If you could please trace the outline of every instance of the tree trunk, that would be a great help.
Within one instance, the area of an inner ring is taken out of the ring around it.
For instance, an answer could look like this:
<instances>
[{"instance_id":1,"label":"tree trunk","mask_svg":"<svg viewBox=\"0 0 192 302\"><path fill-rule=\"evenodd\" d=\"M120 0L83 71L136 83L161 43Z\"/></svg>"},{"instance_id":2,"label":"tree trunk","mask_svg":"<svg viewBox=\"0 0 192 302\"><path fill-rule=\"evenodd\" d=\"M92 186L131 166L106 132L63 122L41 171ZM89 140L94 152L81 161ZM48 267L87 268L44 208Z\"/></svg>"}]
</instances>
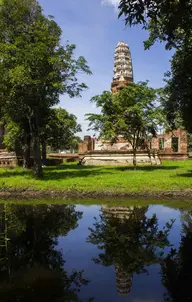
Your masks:
<instances>
[{"instance_id":1,"label":"tree trunk","mask_svg":"<svg viewBox=\"0 0 192 302\"><path fill-rule=\"evenodd\" d=\"M151 151L149 148L148 153L148 155L150 160L151 166L152 164Z\"/></svg>"},{"instance_id":2,"label":"tree trunk","mask_svg":"<svg viewBox=\"0 0 192 302\"><path fill-rule=\"evenodd\" d=\"M31 167L30 151L30 143L31 141L30 136L27 136L25 140L23 152L23 168L28 169L32 168Z\"/></svg>"},{"instance_id":3,"label":"tree trunk","mask_svg":"<svg viewBox=\"0 0 192 302\"><path fill-rule=\"evenodd\" d=\"M42 159L43 165L46 165L47 163L47 159L46 144L44 143L42 143Z\"/></svg>"},{"instance_id":4,"label":"tree trunk","mask_svg":"<svg viewBox=\"0 0 192 302\"><path fill-rule=\"evenodd\" d=\"M37 178L42 177L43 173L42 167L41 156L40 143L40 139L37 133L35 132L33 132L32 135L32 147L33 153L34 169L34 174L35 178Z\"/></svg>"},{"instance_id":5,"label":"tree trunk","mask_svg":"<svg viewBox=\"0 0 192 302\"><path fill-rule=\"evenodd\" d=\"M137 150L133 149L133 162L134 170L136 170L137 161L136 158L136 151Z\"/></svg>"},{"instance_id":6,"label":"tree trunk","mask_svg":"<svg viewBox=\"0 0 192 302\"><path fill-rule=\"evenodd\" d=\"M152 164L151 152L151 148L147 145L149 144L146 144L147 152L148 152L148 156L150 160L151 166Z\"/></svg>"},{"instance_id":7,"label":"tree trunk","mask_svg":"<svg viewBox=\"0 0 192 302\"><path fill-rule=\"evenodd\" d=\"M29 124L31 135L32 144L33 160L34 172L34 176L35 178L39 178L43 176L43 171L42 166L41 155L40 142L39 131L39 127L38 114L34 112L32 112L30 117L29 120Z\"/></svg>"}]
</instances>

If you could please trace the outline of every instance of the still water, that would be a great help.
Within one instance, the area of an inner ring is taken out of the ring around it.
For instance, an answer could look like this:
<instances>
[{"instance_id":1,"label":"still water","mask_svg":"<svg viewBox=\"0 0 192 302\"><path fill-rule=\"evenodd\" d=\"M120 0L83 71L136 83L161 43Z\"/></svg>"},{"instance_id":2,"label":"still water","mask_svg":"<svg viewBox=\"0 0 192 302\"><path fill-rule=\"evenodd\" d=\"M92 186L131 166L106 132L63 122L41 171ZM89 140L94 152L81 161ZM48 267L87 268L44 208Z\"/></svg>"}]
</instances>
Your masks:
<instances>
[{"instance_id":1,"label":"still water","mask_svg":"<svg viewBox=\"0 0 192 302\"><path fill-rule=\"evenodd\" d=\"M68 301L86 301L109 302L126 301L133 302L192 301L192 209L178 209L157 205L142 207L127 207L55 205L18 205L6 203L0 205L0 301L14 302L19 301L51 301L55 302Z\"/></svg>"}]
</instances>

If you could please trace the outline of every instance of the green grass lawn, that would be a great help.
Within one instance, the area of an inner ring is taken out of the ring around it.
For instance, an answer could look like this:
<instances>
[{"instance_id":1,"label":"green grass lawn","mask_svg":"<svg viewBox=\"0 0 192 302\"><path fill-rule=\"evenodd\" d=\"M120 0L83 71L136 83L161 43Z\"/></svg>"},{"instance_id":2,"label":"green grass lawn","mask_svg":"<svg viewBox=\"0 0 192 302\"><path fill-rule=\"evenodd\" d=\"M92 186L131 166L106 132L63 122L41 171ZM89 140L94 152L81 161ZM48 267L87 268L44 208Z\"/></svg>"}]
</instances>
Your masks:
<instances>
[{"instance_id":1,"label":"green grass lawn","mask_svg":"<svg viewBox=\"0 0 192 302\"><path fill-rule=\"evenodd\" d=\"M55 167L46 167L44 170L44 179L35 180L32 175L32 171L25 171L21 168L13 169L0 169L0 187L6 189L7 187L43 190L75 190L87 192L110 192L115 193L122 192L146 192L171 190L192 189L192 160L185 161L164 161L162 166L139 166L135 172L132 167L121 167L117 166L95 167L78 166L77 164L66 164Z\"/></svg>"}]
</instances>

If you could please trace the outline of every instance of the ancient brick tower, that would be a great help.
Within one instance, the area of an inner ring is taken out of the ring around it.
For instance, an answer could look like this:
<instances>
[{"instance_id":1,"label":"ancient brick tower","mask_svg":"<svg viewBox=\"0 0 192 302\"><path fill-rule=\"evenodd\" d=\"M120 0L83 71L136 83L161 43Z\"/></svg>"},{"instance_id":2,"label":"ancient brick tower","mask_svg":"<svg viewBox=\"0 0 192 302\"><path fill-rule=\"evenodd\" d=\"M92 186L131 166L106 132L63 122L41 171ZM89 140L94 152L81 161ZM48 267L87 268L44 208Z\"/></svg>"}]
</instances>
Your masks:
<instances>
[{"instance_id":1,"label":"ancient brick tower","mask_svg":"<svg viewBox=\"0 0 192 302\"><path fill-rule=\"evenodd\" d=\"M124 87L129 85L133 80L133 72L131 55L128 44L124 42L119 42L115 50L114 61L114 75L113 80L111 86L112 93L114 94L116 93Z\"/></svg>"},{"instance_id":2,"label":"ancient brick tower","mask_svg":"<svg viewBox=\"0 0 192 302\"><path fill-rule=\"evenodd\" d=\"M116 276L116 286L118 293L122 296L127 296L130 292L132 287L132 283L133 275L124 270L120 264L116 262L114 264ZM119 223L123 222L122 223L126 220L128 220L131 214L134 209L133 207L120 207L110 206L112 207L106 206L102 206L102 211L107 218L108 216L108 219L116 219L120 222Z\"/></svg>"}]
</instances>

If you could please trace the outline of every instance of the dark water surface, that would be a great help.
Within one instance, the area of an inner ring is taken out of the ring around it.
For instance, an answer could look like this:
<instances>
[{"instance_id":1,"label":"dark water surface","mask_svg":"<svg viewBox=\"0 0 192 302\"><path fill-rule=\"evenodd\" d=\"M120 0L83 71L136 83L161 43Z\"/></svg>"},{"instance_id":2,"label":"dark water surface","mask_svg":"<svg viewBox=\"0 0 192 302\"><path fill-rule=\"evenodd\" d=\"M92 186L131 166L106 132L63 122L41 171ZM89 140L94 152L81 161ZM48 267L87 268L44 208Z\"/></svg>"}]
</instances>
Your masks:
<instances>
[{"instance_id":1,"label":"dark water surface","mask_svg":"<svg viewBox=\"0 0 192 302\"><path fill-rule=\"evenodd\" d=\"M18 205L6 203L0 205L0 301L55 301L87 301L108 302L127 301L131 302L192 301L192 209L175 209L159 205L140 207L128 207L53 205Z\"/></svg>"}]
</instances>

